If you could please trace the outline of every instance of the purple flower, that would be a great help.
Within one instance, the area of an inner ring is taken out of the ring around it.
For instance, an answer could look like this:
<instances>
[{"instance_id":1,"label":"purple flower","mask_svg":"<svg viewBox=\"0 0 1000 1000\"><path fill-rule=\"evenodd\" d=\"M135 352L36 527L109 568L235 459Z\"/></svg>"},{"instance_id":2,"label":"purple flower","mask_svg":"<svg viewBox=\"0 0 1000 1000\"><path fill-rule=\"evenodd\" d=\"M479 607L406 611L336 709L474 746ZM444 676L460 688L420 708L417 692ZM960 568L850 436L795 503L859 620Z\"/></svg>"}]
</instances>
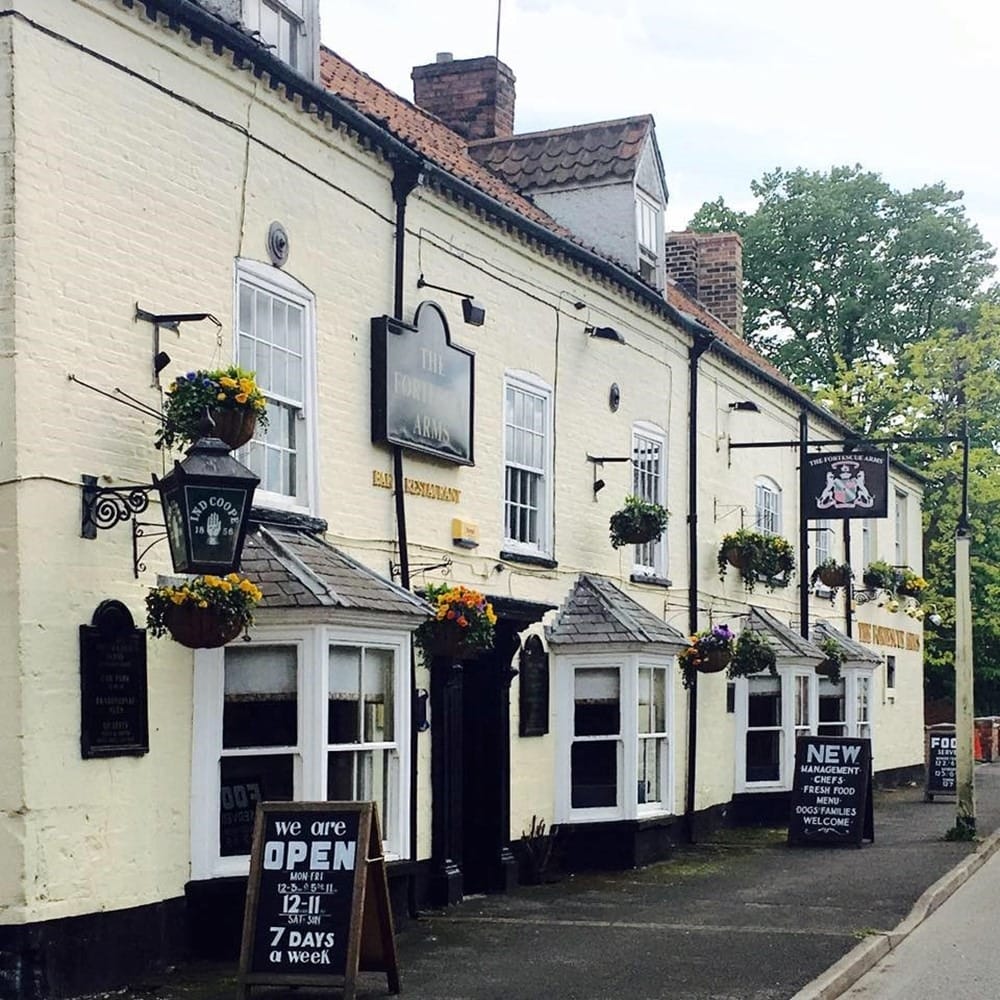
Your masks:
<instances>
[{"instance_id":1,"label":"purple flower","mask_svg":"<svg viewBox=\"0 0 1000 1000\"><path fill-rule=\"evenodd\" d=\"M734 634L729 628L727 624L712 627L712 633L714 637L727 642L733 640Z\"/></svg>"}]
</instances>

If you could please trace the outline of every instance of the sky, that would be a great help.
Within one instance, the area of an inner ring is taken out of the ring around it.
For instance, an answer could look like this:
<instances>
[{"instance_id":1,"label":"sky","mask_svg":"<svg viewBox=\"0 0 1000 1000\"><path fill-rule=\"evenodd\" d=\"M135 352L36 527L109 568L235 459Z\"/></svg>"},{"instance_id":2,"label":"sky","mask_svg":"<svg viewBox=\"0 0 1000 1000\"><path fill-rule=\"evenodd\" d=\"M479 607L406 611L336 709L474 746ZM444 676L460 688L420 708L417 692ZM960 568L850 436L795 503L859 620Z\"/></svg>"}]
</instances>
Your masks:
<instances>
[{"instance_id":1,"label":"sky","mask_svg":"<svg viewBox=\"0 0 1000 1000\"><path fill-rule=\"evenodd\" d=\"M457 60L497 53L498 5L500 13L499 56L516 75L516 133L650 113L654 117L670 195L666 228L682 230L701 203L722 196L732 208L753 209L750 182L775 167L827 170L832 166L859 163L902 191L940 181L962 193L967 214L991 244L1000 248L1000 130L998 126L1000 4L985 0L842 0L836 5L803 0L475 0L320 0L322 40L328 47L400 95L412 100L411 67L435 61L437 52L451 52Z\"/></svg>"}]
</instances>

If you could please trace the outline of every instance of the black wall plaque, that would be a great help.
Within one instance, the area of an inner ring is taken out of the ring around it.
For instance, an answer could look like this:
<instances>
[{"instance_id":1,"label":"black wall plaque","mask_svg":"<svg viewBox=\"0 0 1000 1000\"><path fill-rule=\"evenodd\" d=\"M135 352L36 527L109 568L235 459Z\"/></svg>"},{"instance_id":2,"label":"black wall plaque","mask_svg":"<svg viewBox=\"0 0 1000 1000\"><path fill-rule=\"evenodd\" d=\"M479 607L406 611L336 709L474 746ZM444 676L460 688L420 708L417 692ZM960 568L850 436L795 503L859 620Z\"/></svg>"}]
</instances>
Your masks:
<instances>
[{"instance_id":1,"label":"black wall plaque","mask_svg":"<svg viewBox=\"0 0 1000 1000\"><path fill-rule=\"evenodd\" d=\"M861 844L863 839L874 840L871 794L871 746L870 739L805 736L797 739L791 809L788 838L789 844Z\"/></svg>"},{"instance_id":2,"label":"black wall plaque","mask_svg":"<svg viewBox=\"0 0 1000 1000\"><path fill-rule=\"evenodd\" d=\"M418 308L414 327L384 315L371 320L372 344L372 440L422 452L452 463L473 465L474 353L451 343L447 323L442 310L434 303L424 302Z\"/></svg>"},{"instance_id":3,"label":"black wall plaque","mask_svg":"<svg viewBox=\"0 0 1000 1000\"><path fill-rule=\"evenodd\" d=\"M146 643L146 630L136 628L131 613L125 605L115 600L105 600L95 609L91 626L81 625L79 630L81 693L81 753L83 758L146 754L149 750Z\"/></svg>"},{"instance_id":4,"label":"black wall plaque","mask_svg":"<svg viewBox=\"0 0 1000 1000\"><path fill-rule=\"evenodd\" d=\"M803 517L808 520L826 519L886 518L888 506L888 453L882 452L811 453L807 456L802 489Z\"/></svg>"},{"instance_id":5,"label":"black wall plaque","mask_svg":"<svg viewBox=\"0 0 1000 1000\"><path fill-rule=\"evenodd\" d=\"M535 634L527 638L519 658L519 736L524 737L539 736L547 734L549 730L549 670L548 655L544 649L541 639Z\"/></svg>"},{"instance_id":6,"label":"black wall plaque","mask_svg":"<svg viewBox=\"0 0 1000 1000\"><path fill-rule=\"evenodd\" d=\"M239 997L246 997L249 986L265 984L330 985L330 976L344 976L344 1000L353 1000L357 971L386 971L391 992L399 993L398 969L381 838L374 802L290 803L262 803L257 809L239 971Z\"/></svg>"},{"instance_id":7,"label":"black wall plaque","mask_svg":"<svg viewBox=\"0 0 1000 1000\"><path fill-rule=\"evenodd\" d=\"M956 763L956 744L955 725L942 725L932 726L927 735L927 758L925 798L931 801L935 794L957 796Z\"/></svg>"}]
</instances>

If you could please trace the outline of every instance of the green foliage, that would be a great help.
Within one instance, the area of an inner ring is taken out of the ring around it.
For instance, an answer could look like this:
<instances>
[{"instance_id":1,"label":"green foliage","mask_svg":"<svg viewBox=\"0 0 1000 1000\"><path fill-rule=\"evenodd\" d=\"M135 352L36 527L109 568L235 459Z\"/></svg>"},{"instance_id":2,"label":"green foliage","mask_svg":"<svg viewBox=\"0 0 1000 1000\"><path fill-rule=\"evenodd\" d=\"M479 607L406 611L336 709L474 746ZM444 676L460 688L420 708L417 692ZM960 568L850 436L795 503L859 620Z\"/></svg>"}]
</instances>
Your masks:
<instances>
[{"instance_id":1,"label":"green foliage","mask_svg":"<svg viewBox=\"0 0 1000 1000\"><path fill-rule=\"evenodd\" d=\"M827 676L835 683L839 682L841 675L841 668L846 658L846 650L833 636L826 636L817 643L826 658L825 662L828 667Z\"/></svg>"},{"instance_id":2,"label":"green foliage","mask_svg":"<svg viewBox=\"0 0 1000 1000\"><path fill-rule=\"evenodd\" d=\"M200 436L200 426L206 411L248 409L256 413L259 427L267 428L266 398L256 383L254 373L245 371L233 365L224 369L190 372L177 378L168 388L164 404L163 425L157 432L155 442L157 448L194 443Z\"/></svg>"},{"instance_id":3,"label":"green foliage","mask_svg":"<svg viewBox=\"0 0 1000 1000\"><path fill-rule=\"evenodd\" d=\"M766 670L773 676L777 676L776 663L776 654L773 646L765 636L749 628L744 628L735 643L733 654L728 667L728 676L732 678L743 677L762 672Z\"/></svg>"},{"instance_id":4,"label":"green foliage","mask_svg":"<svg viewBox=\"0 0 1000 1000\"><path fill-rule=\"evenodd\" d=\"M903 192L893 189L880 175L857 166L837 166L826 172L775 169L750 185L758 206L752 213L730 210L722 199L702 205L689 225L699 231L738 231L743 239L747 338L788 376L806 388L839 386L857 366L882 367L885 356L898 357L905 347L924 338L959 309L968 307L984 281L993 274L992 249L965 215L960 192L948 190L942 182Z\"/></svg>"},{"instance_id":5,"label":"green foliage","mask_svg":"<svg viewBox=\"0 0 1000 1000\"><path fill-rule=\"evenodd\" d=\"M660 537L668 525L669 511L661 505L641 498L635 495L631 495L625 498L624 507L612 514L609 523L611 544L616 549L626 545L652 541Z\"/></svg>"},{"instance_id":6,"label":"green foliage","mask_svg":"<svg viewBox=\"0 0 1000 1000\"><path fill-rule=\"evenodd\" d=\"M768 590L787 586L791 575L795 569L795 556L790 544L784 537L746 529L741 529L723 536L717 555L720 579L724 579L731 564L736 567L747 590L752 592L758 582L763 582Z\"/></svg>"}]
</instances>

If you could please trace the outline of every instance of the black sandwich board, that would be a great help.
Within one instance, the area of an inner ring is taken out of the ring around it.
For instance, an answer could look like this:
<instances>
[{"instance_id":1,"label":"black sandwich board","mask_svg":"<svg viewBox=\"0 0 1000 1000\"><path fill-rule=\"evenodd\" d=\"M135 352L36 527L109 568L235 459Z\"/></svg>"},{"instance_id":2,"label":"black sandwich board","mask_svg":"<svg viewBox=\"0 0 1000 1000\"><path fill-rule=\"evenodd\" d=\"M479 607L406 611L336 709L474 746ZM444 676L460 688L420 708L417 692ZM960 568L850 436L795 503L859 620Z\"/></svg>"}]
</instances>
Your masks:
<instances>
[{"instance_id":1,"label":"black sandwich board","mask_svg":"<svg viewBox=\"0 0 1000 1000\"><path fill-rule=\"evenodd\" d=\"M871 742L866 738L852 738L805 736L797 738L788 839L789 844L860 845L863 840L875 841L871 793L872 786Z\"/></svg>"},{"instance_id":2,"label":"black sandwich board","mask_svg":"<svg viewBox=\"0 0 1000 1000\"><path fill-rule=\"evenodd\" d=\"M930 727L927 732L925 801L933 801L935 795L957 796L956 763L956 727L952 724L938 724Z\"/></svg>"},{"instance_id":3,"label":"black sandwich board","mask_svg":"<svg viewBox=\"0 0 1000 1000\"><path fill-rule=\"evenodd\" d=\"M400 993L397 955L389 901L386 868L375 802L288 803L268 801L257 806L238 980L238 998L245 1000L252 986L269 985L342 987L344 1000L354 1000L358 971L386 972L390 993Z\"/></svg>"}]
</instances>

